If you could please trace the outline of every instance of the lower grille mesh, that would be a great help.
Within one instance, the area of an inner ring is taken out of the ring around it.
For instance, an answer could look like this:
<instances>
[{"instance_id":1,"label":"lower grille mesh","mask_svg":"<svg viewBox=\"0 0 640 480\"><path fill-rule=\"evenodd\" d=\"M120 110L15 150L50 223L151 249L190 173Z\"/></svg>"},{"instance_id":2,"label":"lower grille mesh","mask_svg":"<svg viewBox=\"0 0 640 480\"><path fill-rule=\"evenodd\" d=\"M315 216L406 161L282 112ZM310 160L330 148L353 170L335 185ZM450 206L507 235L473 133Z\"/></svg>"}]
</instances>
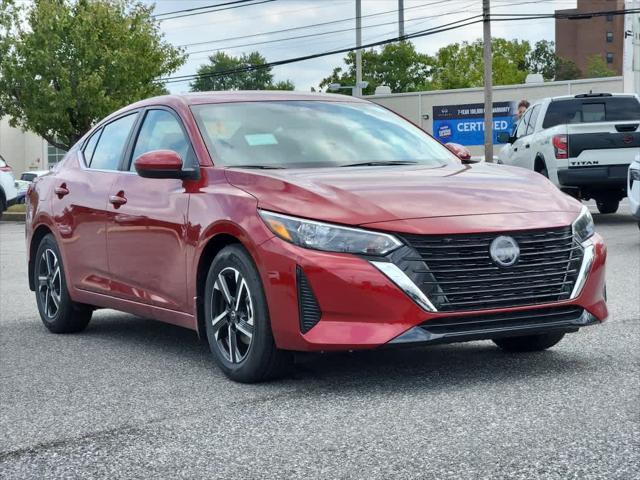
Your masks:
<instances>
[{"instance_id":1,"label":"lower grille mesh","mask_svg":"<svg viewBox=\"0 0 640 480\"><path fill-rule=\"evenodd\" d=\"M554 229L493 234L445 235L404 235L404 239L417 253L418 257L402 259L422 266L412 272L422 280L418 285L439 311L458 311L513 307L554 302L568 299L576 281L583 254L582 247L573 239L571 226ZM517 241L520 249L520 260L512 267L499 267L492 261L489 251L491 243L499 235L509 235Z\"/></svg>"},{"instance_id":2,"label":"lower grille mesh","mask_svg":"<svg viewBox=\"0 0 640 480\"><path fill-rule=\"evenodd\" d=\"M322 315L316 298L311 288L311 286L303 270L300 266L297 266L296 273L297 278L298 296L300 327L302 333L306 333L320 321Z\"/></svg>"}]
</instances>

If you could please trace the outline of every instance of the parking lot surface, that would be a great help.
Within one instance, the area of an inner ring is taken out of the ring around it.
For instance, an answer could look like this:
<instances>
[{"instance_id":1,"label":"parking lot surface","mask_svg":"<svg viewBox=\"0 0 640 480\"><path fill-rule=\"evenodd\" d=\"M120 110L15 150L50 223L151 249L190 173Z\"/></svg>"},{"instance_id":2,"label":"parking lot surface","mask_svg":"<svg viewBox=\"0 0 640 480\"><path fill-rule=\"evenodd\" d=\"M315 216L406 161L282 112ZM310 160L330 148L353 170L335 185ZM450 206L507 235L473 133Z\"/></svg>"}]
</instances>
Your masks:
<instances>
[{"instance_id":1,"label":"parking lot surface","mask_svg":"<svg viewBox=\"0 0 640 480\"><path fill-rule=\"evenodd\" d=\"M640 479L640 231L623 206L617 215L595 215L597 228L609 245L608 270L609 322L570 335L548 352L516 355L506 354L489 342L306 357L288 379L254 386L231 383L210 361L207 345L199 342L194 332L108 310L97 311L85 333L70 335L50 335L39 321L33 294L27 286L23 224L0 223L0 478L415 478L458 479L481 478Z\"/></svg>"}]
</instances>

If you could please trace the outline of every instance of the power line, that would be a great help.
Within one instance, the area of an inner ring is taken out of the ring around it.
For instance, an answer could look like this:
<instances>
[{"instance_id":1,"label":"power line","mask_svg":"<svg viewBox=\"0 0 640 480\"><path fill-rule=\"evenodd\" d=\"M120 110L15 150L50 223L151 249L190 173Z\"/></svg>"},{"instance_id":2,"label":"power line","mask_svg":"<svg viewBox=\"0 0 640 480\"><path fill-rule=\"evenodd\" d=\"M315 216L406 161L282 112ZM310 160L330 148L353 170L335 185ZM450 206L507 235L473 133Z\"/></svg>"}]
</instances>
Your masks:
<instances>
[{"instance_id":1,"label":"power line","mask_svg":"<svg viewBox=\"0 0 640 480\"><path fill-rule=\"evenodd\" d=\"M203 74L195 74L163 78L158 80L167 83L171 83L199 78L209 78L222 76L278 66L337 54L350 52L356 47L347 47L325 52L313 54L266 63L258 65L247 66L220 72L214 72ZM404 36L403 38L396 37L361 45L362 49L370 48L409 39L421 37L455 29L481 22L483 19L476 19L482 15L476 15L460 20Z\"/></svg>"},{"instance_id":2,"label":"power line","mask_svg":"<svg viewBox=\"0 0 640 480\"><path fill-rule=\"evenodd\" d=\"M218 6L229 5L223 8L212 9L205 11L197 11L188 13L184 13L167 17L162 18L158 18L159 21L163 21L180 18L193 16L222 11L252 6L273 2L277 0L264 0L258 1L254 3L246 3L254 0L236 0L235 2L231 2L224 4L218 4ZM235 5L230 5L234 3L240 3ZM154 16L157 18L158 15Z\"/></svg>"},{"instance_id":3,"label":"power line","mask_svg":"<svg viewBox=\"0 0 640 480\"><path fill-rule=\"evenodd\" d=\"M244 3L247 3L253 0L235 0L224 3L222 3L197 7L186 9L177 10L168 12L158 13L153 16L156 17L164 16L188 12L197 11L229 5Z\"/></svg>"},{"instance_id":4,"label":"power line","mask_svg":"<svg viewBox=\"0 0 640 480\"><path fill-rule=\"evenodd\" d=\"M352 51L356 47L347 47L324 52L270 62L258 65L251 65L225 71L162 78L157 81L168 83L173 83L202 78L212 78L279 66ZM464 27L482 22L482 15L475 15L470 17L420 31L401 37L394 37L360 46L362 49L371 48L403 40L408 40L436 34ZM578 20L590 18L590 16L613 15L620 15L640 13L640 8L634 9L615 10L604 12L584 12L578 17L574 14L561 14L557 13L545 15L531 16L513 16L509 18L495 18L499 21L522 20L528 20L538 18L565 18Z\"/></svg>"},{"instance_id":5,"label":"power line","mask_svg":"<svg viewBox=\"0 0 640 480\"><path fill-rule=\"evenodd\" d=\"M305 29L312 28L346 22L355 20L355 16L349 18L341 19L289 28L241 36L220 38L213 40L197 42L187 44L177 45L180 47L189 47L234 40L239 40L274 34L290 32ZM438 0L426 4L405 8L405 11L424 8L438 4L449 2L451 0ZM367 18L395 13L397 13L397 10L390 10L388 11L380 12L362 16L362 18Z\"/></svg>"},{"instance_id":6,"label":"power line","mask_svg":"<svg viewBox=\"0 0 640 480\"><path fill-rule=\"evenodd\" d=\"M340 29L320 32L282 38L242 44L234 45L212 49L200 50L189 52L186 54L190 55L209 52L215 52L223 50L259 45L269 44L287 41L326 35L354 31L353 26L348 28ZM450 15L460 14L459 10L454 12L448 12L437 15L418 17L406 20L405 23L428 19L432 19ZM396 20L387 22L363 26L362 28L364 29L397 24Z\"/></svg>"}]
</instances>

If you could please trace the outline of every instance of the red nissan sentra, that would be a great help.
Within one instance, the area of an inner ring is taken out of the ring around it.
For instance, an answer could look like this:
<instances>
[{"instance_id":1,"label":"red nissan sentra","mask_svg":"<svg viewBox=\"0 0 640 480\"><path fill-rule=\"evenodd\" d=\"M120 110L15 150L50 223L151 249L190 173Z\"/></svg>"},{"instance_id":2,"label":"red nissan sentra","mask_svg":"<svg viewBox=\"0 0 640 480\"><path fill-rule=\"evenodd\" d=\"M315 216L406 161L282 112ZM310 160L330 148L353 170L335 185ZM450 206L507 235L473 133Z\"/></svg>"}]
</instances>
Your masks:
<instances>
[{"instance_id":1,"label":"red nissan sentra","mask_svg":"<svg viewBox=\"0 0 640 480\"><path fill-rule=\"evenodd\" d=\"M55 334L84 330L96 308L112 308L193 329L208 340L215 361L228 377L245 383L282 375L292 360L292 351L331 351L490 339L506 351L536 351L554 346L567 333L605 320L605 246L587 209L538 174L521 169L489 164L465 165L440 143L396 114L367 101L335 95L270 92L231 92L159 97L132 104L101 121L77 143L51 174L39 178L28 193L27 236L29 279L44 325Z\"/></svg>"}]
</instances>

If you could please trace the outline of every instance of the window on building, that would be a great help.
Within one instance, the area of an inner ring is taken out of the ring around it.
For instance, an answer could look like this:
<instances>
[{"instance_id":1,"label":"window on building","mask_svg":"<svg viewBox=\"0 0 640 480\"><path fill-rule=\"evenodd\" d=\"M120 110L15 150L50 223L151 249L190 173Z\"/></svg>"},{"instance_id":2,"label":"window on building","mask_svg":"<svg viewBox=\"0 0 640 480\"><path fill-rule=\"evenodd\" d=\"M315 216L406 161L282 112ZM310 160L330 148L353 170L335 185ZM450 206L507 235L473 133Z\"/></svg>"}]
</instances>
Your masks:
<instances>
[{"instance_id":1,"label":"window on building","mask_svg":"<svg viewBox=\"0 0 640 480\"><path fill-rule=\"evenodd\" d=\"M606 39L607 43L612 43L613 41L613 32L607 32L606 35Z\"/></svg>"},{"instance_id":2,"label":"window on building","mask_svg":"<svg viewBox=\"0 0 640 480\"><path fill-rule=\"evenodd\" d=\"M612 22L613 21L614 15L612 14L607 14L606 16L606 20L609 22Z\"/></svg>"},{"instance_id":3,"label":"window on building","mask_svg":"<svg viewBox=\"0 0 640 480\"><path fill-rule=\"evenodd\" d=\"M614 60L614 54L610 52L607 52L606 57L606 59L608 64L612 64Z\"/></svg>"},{"instance_id":4,"label":"window on building","mask_svg":"<svg viewBox=\"0 0 640 480\"><path fill-rule=\"evenodd\" d=\"M67 152L54 146L50 144L47 144L47 160L49 167L50 167L60 162L66 153Z\"/></svg>"}]
</instances>

